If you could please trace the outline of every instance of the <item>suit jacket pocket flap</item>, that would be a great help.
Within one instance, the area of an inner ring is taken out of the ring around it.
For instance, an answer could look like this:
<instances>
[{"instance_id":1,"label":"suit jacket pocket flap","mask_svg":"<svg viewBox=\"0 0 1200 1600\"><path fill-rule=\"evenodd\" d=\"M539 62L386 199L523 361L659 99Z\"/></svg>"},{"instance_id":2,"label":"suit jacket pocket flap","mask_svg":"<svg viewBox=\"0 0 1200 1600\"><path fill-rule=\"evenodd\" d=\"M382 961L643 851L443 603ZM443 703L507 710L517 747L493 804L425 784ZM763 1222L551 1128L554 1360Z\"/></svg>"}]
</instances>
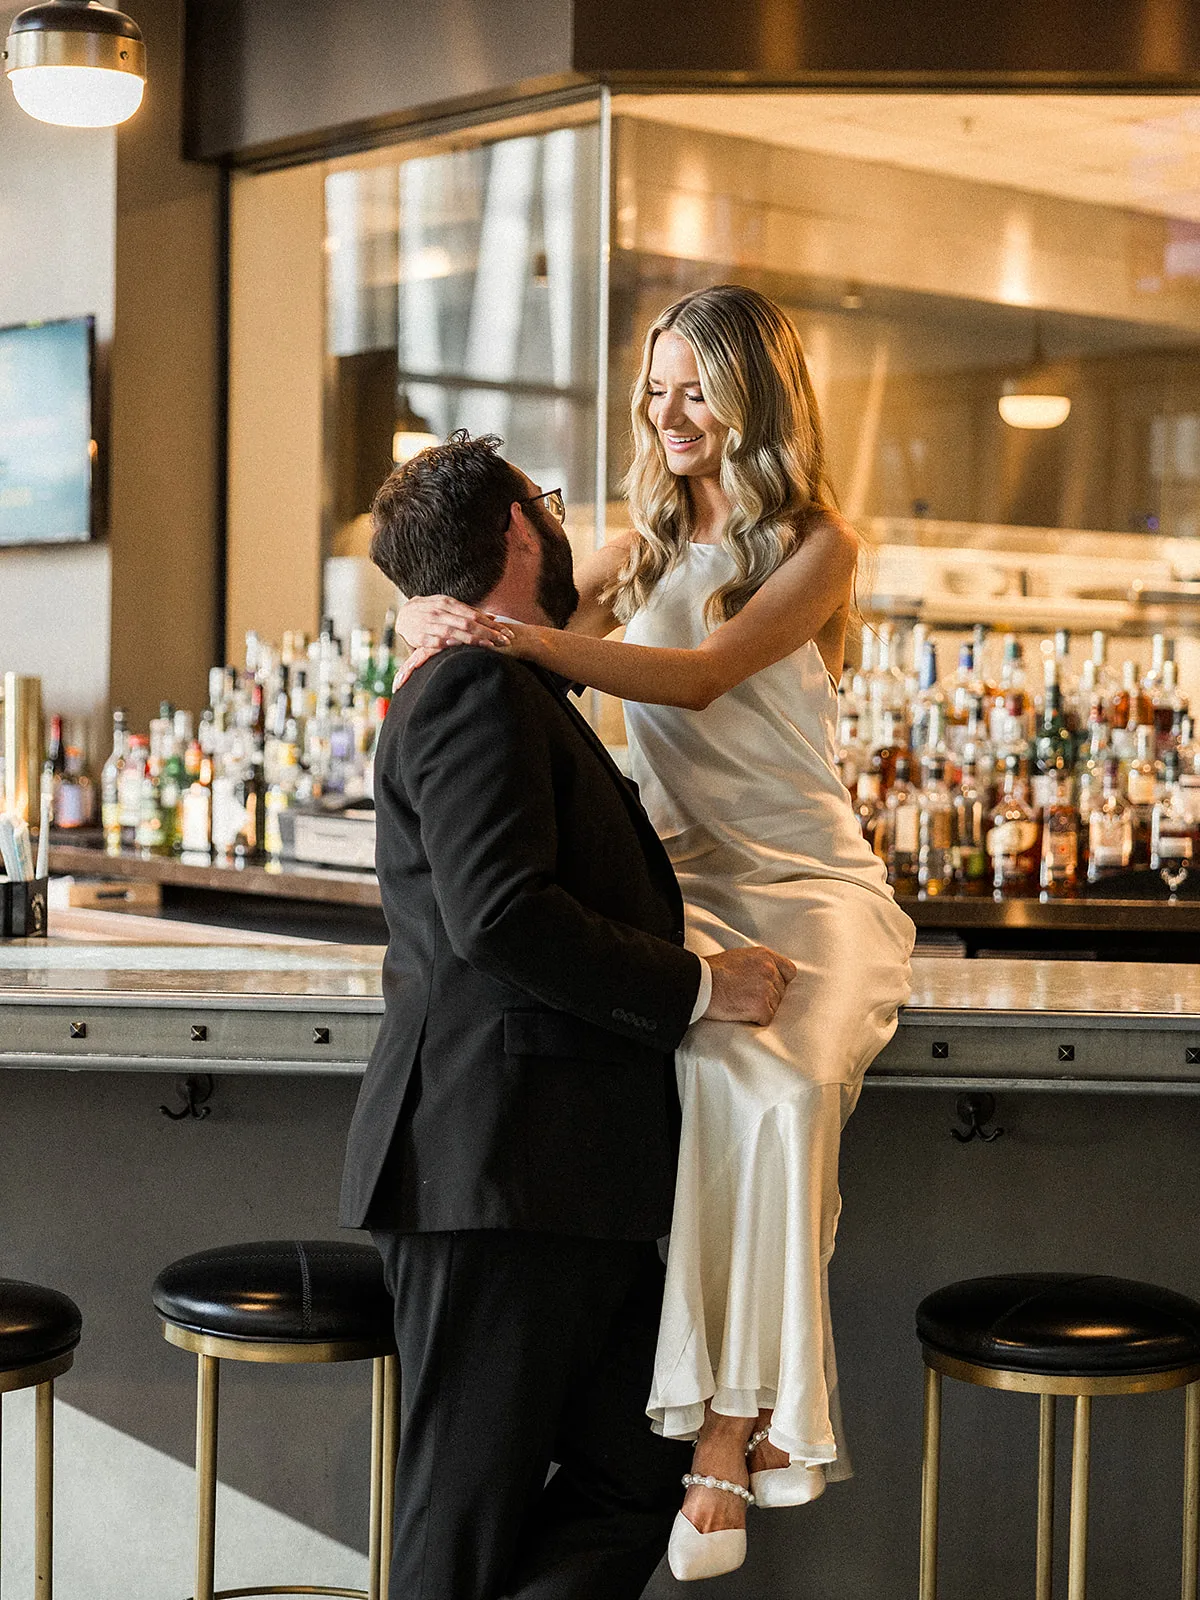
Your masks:
<instances>
[{"instance_id":1,"label":"suit jacket pocket flap","mask_svg":"<svg viewBox=\"0 0 1200 1600\"><path fill-rule=\"evenodd\" d=\"M661 1065L664 1052L564 1012L545 1010L509 1010L504 1013L504 1040L506 1053L515 1056L539 1056L613 1063L643 1063L649 1065Z\"/></svg>"}]
</instances>

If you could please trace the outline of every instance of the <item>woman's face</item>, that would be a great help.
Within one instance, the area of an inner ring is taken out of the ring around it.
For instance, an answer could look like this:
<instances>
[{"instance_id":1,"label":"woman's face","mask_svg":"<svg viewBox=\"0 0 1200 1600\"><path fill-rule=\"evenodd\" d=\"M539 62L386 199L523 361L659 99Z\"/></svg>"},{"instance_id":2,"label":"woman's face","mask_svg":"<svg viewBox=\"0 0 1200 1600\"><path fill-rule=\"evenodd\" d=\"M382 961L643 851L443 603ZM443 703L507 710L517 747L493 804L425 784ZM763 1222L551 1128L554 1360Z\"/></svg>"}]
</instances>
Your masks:
<instances>
[{"instance_id":1,"label":"woman's face","mask_svg":"<svg viewBox=\"0 0 1200 1600\"><path fill-rule=\"evenodd\" d=\"M722 451L729 429L717 420L705 403L694 353L685 339L672 330L664 330L655 341L649 374L647 417L659 437L670 472L683 477L715 477L719 475Z\"/></svg>"}]
</instances>

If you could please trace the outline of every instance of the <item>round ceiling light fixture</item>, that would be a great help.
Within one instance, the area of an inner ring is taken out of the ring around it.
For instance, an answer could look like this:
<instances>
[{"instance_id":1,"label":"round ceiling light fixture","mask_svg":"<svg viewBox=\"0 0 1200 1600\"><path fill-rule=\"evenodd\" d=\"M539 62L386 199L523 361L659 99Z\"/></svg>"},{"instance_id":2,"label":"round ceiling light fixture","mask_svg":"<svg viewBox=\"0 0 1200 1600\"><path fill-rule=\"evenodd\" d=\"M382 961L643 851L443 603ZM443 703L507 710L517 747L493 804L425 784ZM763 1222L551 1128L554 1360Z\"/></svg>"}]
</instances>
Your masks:
<instances>
[{"instance_id":1,"label":"round ceiling light fixture","mask_svg":"<svg viewBox=\"0 0 1200 1600\"><path fill-rule=\"evenodd\" d=\"M1013 392L1003 393L998 400L999 413L1004 422L1014 428L1032 430L1046 430L1058 427L1067 419L1071 408L1070 398L1062 395Z\"/></svg>"},{"instance_id":2,"label":"round ceiling light fixture","mask_svg":"<svg viewBox=\"0 0 1200 1600\"><path fill-rule=\"evenodd\" d=\"M4 67L19 106L36 119L65 127L111 127L128 119L141 104L145 83L145 45L140 29L130 17L95 0L52 0L23 10L13 19L3 53Z\"/></svg>"}]
</instances>

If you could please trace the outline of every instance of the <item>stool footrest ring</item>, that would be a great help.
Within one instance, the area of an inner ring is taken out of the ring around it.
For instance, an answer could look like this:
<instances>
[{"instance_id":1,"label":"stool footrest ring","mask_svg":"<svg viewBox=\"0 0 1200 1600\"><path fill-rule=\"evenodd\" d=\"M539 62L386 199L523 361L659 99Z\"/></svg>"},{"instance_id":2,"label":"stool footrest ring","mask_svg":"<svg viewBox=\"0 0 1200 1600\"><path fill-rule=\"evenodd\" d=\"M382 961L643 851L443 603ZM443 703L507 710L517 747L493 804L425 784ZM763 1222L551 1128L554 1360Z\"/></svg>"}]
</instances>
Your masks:
<instances>
[{"instance_id":1,"label":"stool footrest ring","mask_svg":"<svg viewBox=\"0 0 1200 1600\"><path fill-rule=\"evenodd\" d=\"M274 1595L293 1596L310 1595L342 1597L346 1600L368 1600L367 1590L355 1588L329 1587L297 1585L272 1585L220 1590L214 1592L214 1600L238 1600L242 1597Z\"/></svg>"}]
</instances>

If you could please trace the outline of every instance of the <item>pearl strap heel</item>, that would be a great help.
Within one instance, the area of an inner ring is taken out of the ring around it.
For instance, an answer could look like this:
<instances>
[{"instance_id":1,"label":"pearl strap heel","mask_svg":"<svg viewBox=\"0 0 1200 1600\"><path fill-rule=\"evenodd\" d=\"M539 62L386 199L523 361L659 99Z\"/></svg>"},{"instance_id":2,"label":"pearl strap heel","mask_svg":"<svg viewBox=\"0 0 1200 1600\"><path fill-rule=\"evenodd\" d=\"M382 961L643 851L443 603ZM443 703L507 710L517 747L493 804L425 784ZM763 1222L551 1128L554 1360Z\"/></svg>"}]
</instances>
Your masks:
<instances>
[{"instance_id":1,"label":"pearl strap heel","mask_svg":"<svg viewBox=\"0 0 1200 1600\"><path fill-rule=\"evenodd\" d=\"M713 1577L734 1571L744 1563L746 1551L745 1529L728 1529L702 1534L681 1511L676 1515L668 1547L668 1563L673 1576L680 1581L691 1581ZM731 1481L710 1476L687 1473L681 1479L685 1488L694 1486L722 1490L744 1500L749 1507L755 1504L755 1497L750 1490Z\"/></svg>"}]
</instances>

